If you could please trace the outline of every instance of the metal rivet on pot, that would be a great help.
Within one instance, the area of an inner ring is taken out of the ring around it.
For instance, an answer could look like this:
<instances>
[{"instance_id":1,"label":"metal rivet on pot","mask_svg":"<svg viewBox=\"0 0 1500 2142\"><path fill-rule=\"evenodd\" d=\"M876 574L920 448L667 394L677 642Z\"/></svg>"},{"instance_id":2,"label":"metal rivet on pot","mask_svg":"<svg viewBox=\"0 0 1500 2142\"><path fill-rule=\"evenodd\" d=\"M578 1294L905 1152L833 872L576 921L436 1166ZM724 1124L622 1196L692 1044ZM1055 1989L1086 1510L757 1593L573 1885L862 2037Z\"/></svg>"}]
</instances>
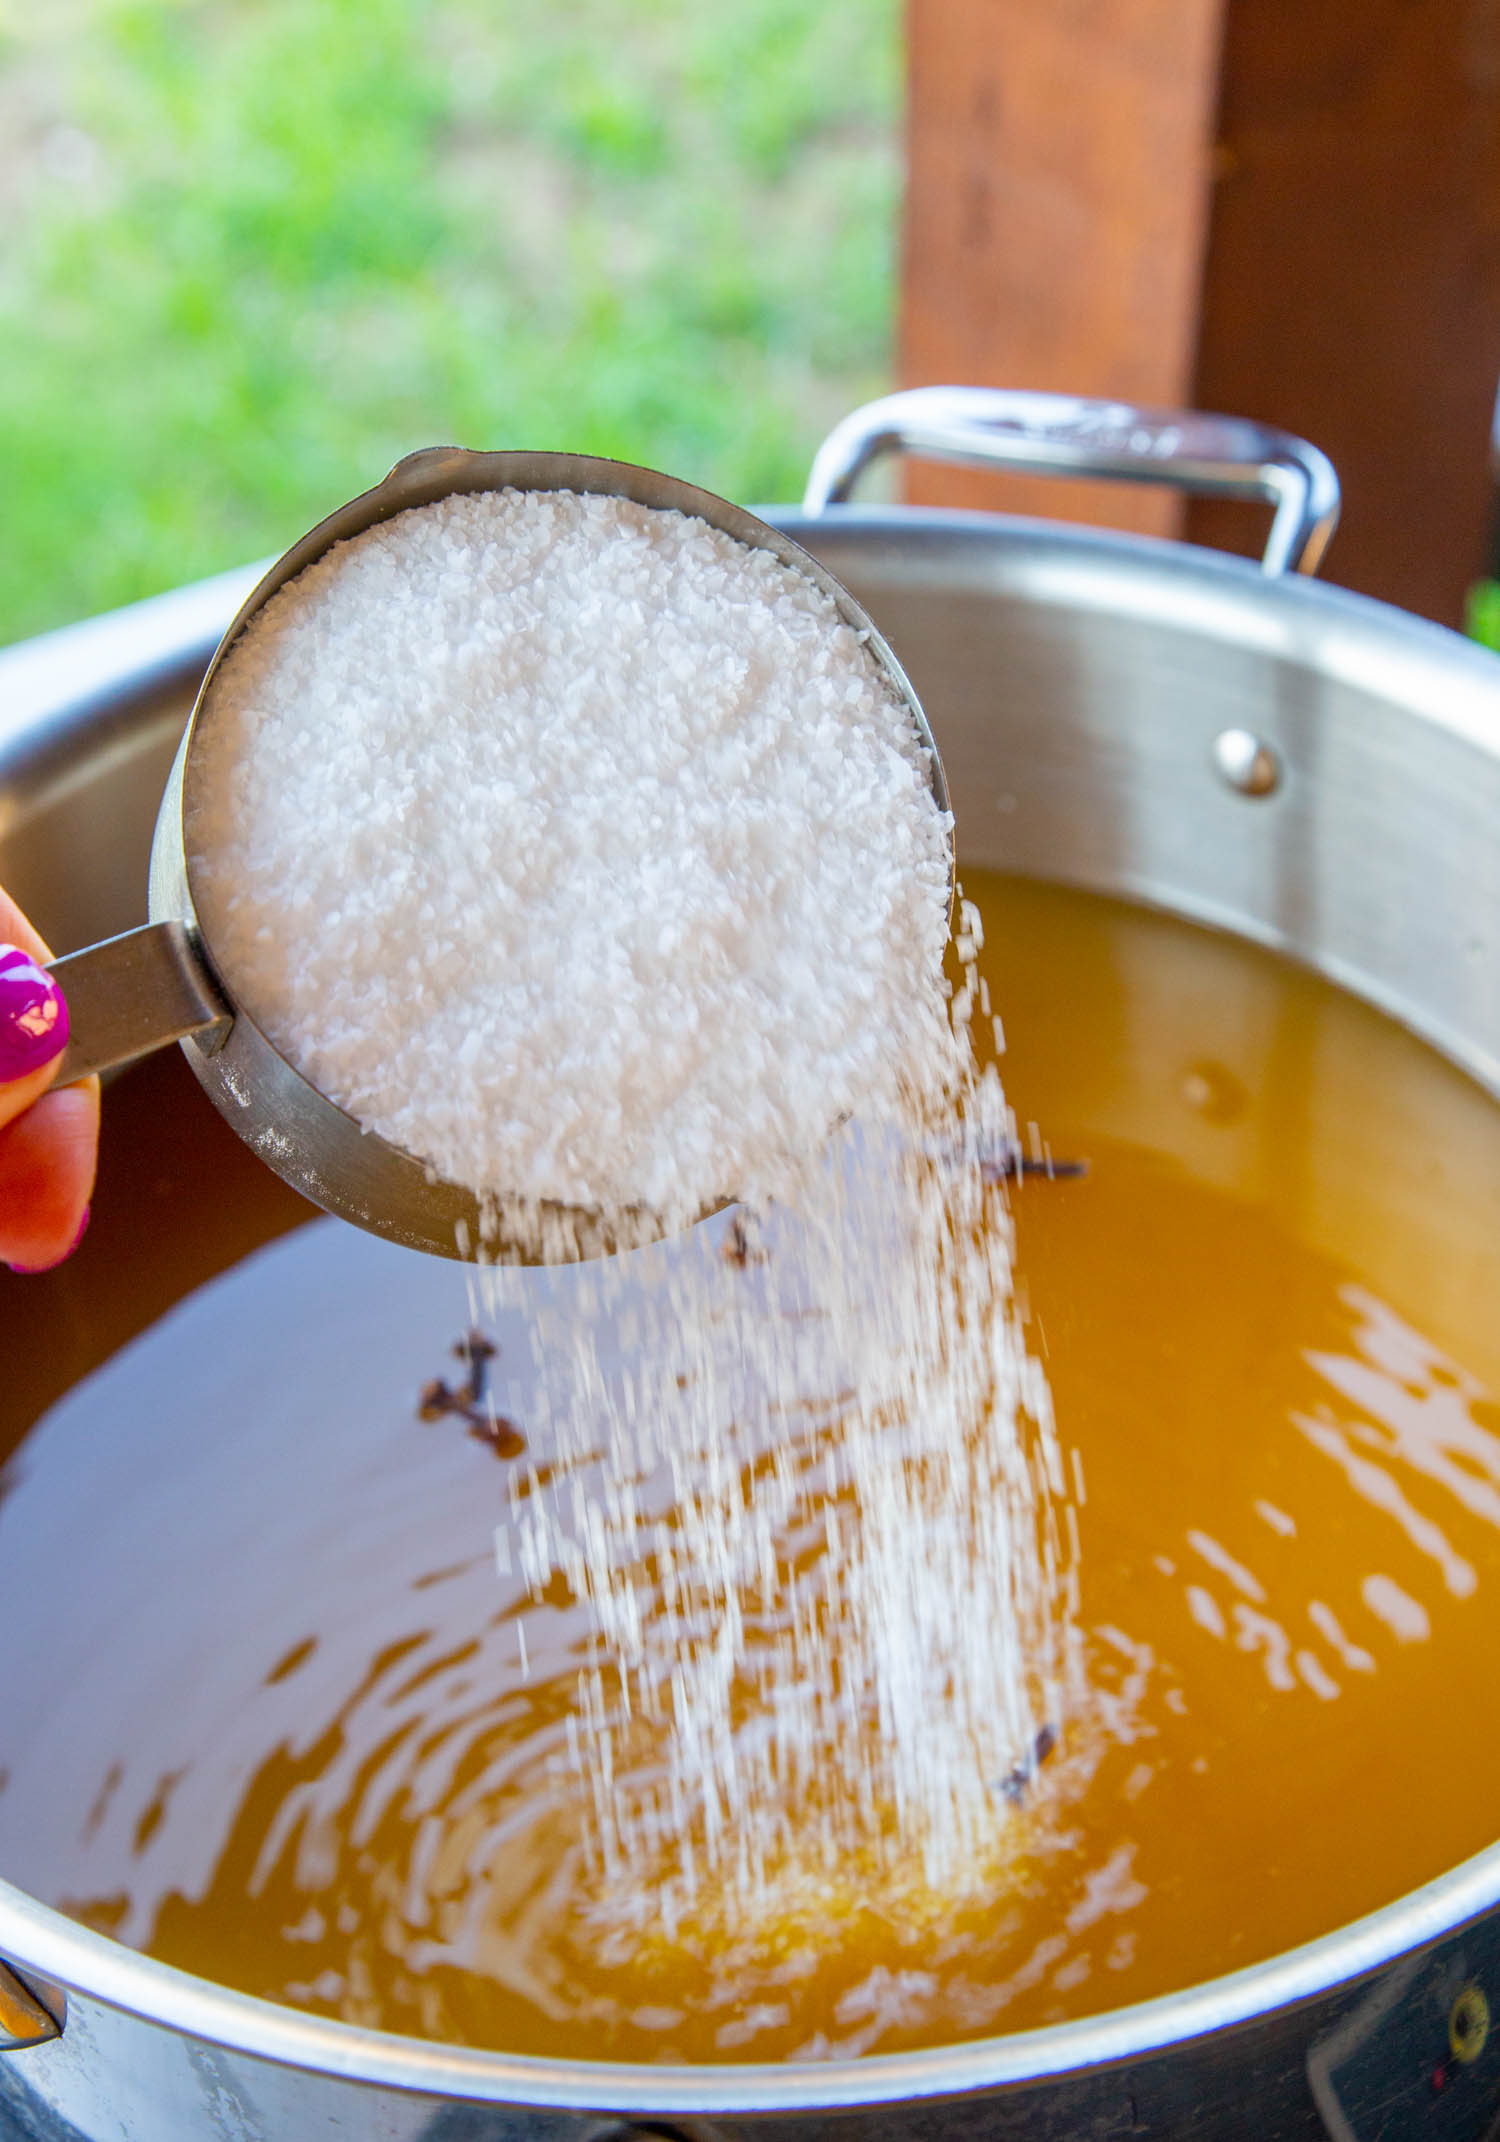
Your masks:
<instances>
[{"instance_id":1,"label":"metal rivet on pot","mask_svg":"<svg viewBox=\"0 0 1500 2142\"><path fill-rule=\"evenodd\" d=\"M1449 2021L1450 2050L1459 2064L1468 2065L1475 2061L1484 2049L1490 2031L1490 2009L1485 1995L1478 1983L1470 1982L1461 1989L1453 2004Z\"/></svg>"},{"instance_id":2,"label":"metal rivet on pot","mask_svg":"<svg viewBox=\"0 0 1500 2142\"><path fill-rule=\"evenodd\" d=\"M1230 728L1221 732L1214 741L1213 756L1215 767L1226 784L1238 793L1257 798L1269 796L1280 787L1283 777L1283 761L1275 747L1251 731L1243 728Z\"/></svg>"}]
</instances>

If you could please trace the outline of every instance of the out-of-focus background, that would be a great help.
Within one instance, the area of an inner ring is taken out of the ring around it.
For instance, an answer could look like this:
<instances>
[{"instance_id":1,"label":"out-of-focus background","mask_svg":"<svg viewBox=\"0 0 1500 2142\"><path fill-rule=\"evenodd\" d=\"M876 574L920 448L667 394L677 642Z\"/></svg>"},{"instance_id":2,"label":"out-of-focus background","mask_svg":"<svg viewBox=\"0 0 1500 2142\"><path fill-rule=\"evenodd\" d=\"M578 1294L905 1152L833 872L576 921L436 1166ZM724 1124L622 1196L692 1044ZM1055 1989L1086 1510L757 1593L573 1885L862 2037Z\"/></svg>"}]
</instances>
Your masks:
<instances>
[{"instance_id":1,"label":"out-of-focus background","mask_svg":"<svg viewBox=\"0 0 1500 2142\"><path fill-rule=\"evenodd\" d=\"M0 643L275 551L418 444L557 447L640 459L744 500L797 497L816 442L845 410L889 384L894 323L902 57L896 0L569 0L556 7L441 0L7 0L0 4Z\"/></svg>"},{"instance_id":2,"label":"out-of-focus background","mask_svg":"<svg viewBox=\"0 0 1500 2142\"><path fill-rule=\"evenodd\" d=\"M1500 537L1490 436L1500 362L1500 0L831 0L0 0L0 642L276 551L418 444L566 446L644 460L748 502L796 498L814 445L842 412L889 385L949 381L1037 388L1255 416L1313 439L1339 467L1346 509L1325 576L1500 643ZM1254 552L1265 517L1217 502L915 468L903 478L909 499L1060 515Z\"/></svg>"}]
</instances>

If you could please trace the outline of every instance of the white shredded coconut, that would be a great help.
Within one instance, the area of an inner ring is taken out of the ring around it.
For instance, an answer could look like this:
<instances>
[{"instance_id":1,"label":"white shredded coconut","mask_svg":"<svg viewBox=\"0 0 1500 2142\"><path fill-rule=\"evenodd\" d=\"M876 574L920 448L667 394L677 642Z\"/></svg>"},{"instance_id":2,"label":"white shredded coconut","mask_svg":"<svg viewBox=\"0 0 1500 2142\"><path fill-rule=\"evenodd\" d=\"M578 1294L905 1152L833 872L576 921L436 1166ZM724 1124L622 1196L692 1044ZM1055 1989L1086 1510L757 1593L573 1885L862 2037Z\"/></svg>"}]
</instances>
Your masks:
<instances>
[{"instance_id":1,"label":"white shredded coconut","mask_svg":"<svg viewBox=\"0 0 1500 2142\"><path fill-rule=\"evenodd\" d=\"M968 1021L993 1014L975 966L981 919L966 903L954 944L963 978L950 1000L944 982L951 830L909 712L856 632L808 577L696 520L600 497L502 492L410 511L336 549L269 602L228 657L205 708L189 837L194 890L212 952L241 1003L302 1072L367 1125L503 1207L649 1208L671 1226L721 1198L797 1191L789 1207L729 1217L686 1241L548 1278L528 1432L546 1459L513 1477L510 1516L494 1533L497 1578L522 1584L514 1635L521 1677L533 1675L524 1609L563 1588L587 1618L557 1785L581 1812L593 1932L612 1955L683 1940L808 1942L867 1902L915 1925L936 1899L991 1900L1025 1873L1031 1808L1073 1684L1076 1545L1047 1389L1011 1294L1011 1231L994 1168L1016 1137L997 1077L976 1067ZM465 1233L474 1299L495 1307L535 1275L504 1274Z\"/></svg>"},{"instance_id":2,"label":"white shredded coconut","mask_svg":"<svg viewBox=\"0 0 1500 2142\"><path fill-rule=\"evenodd\" d=\"M948 914L951 823L932 797L930 755L875 657L808 576L694 518L601 495L503 492L446 498L369 530L310 566L259 611L224 662L200 717L189 846L194 894L211 952L240 1003L302 1073L364 1124L482 1196L614 1210L644 1206L674 1225L728 1195L762 1193L849 1111L887 1108L900 1087L933 1072Z\"/></svg>"},{"instance_id":3,"label":"white shredded coconut","mask_svg":"<svg viewBox=\"0 0 1500 2142\"><path fill-rule=\"evenodd\" d=\"M846 1130L793 1210L723 1221L669 1245L559 1273L543 1306L527 1274L481 1265L475 1280L488 1309L527 1304L533 1353L526 1401L535 1462L509 1480L517 1576L532 1604L563 1594L585 1607L592 1630L582 1666L568 1665L582 1719L557 1761L585 1798L588 1917L615 1963L688 1941L727 1954L833 1941L840 1922L872 1909L940 1938L953 1910L997 1901L1028 1876L1052 1771L1041 1757L1070 1726L1079 1673L1071 1586L1078 1556L1058 1522L1068 1487L1047 1388L1012 1296L1012 1226L985 1163L1015 1135L997 1078L976 1076L947 1124Z\"/></svg>"}]
</instances>

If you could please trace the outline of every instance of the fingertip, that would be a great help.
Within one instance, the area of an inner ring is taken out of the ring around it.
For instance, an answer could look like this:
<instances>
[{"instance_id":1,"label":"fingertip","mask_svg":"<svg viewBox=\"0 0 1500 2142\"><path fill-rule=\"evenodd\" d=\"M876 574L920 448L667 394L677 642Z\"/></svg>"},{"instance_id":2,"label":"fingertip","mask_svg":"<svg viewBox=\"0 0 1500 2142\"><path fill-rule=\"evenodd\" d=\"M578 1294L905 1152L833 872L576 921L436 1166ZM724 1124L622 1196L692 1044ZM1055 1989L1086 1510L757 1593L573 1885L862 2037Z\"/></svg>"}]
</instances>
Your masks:
<instances>
[{"instance_id":1,"label":"fingertip","mask_svg":"<svg viewBox=\"0 0 1500 2142\"><path fill-rule=\"evenodd\" d=\"M16 1275L30 1276L54 1269L68 1258L78 1248L87 1232L92 1214L91 1204L86 1204L75 1232L66 1249L59 1256L50 1256L47 1261L39 1263L29 1263L18 1261L7 1261L7 1268Z\"/></svg>"},{"instance_id":2,"label":"fingertip","mask_svg":"<svg viewBox=\"0 0 1500 2142\"><path fill-rule=\"evenodd\" d=\"M97 1080L90 1080L45 1094L32 1108L0 1130L0 1259L14 1271L32 1273L52 1269L72 1253L86 1230L97 1165L99 1096Z\"/></svg>"}]
</instances>

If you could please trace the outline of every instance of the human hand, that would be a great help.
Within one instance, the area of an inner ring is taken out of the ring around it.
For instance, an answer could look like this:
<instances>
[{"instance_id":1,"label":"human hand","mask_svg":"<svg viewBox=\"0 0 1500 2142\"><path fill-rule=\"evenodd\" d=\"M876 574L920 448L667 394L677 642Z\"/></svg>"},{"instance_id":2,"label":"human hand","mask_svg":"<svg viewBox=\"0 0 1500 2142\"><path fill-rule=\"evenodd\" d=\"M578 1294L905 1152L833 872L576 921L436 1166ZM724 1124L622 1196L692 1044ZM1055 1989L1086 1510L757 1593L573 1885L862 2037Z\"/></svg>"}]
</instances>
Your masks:
<instances>
[{"instance_id":1,"label":"human hand","mask_svg":"<svg viewBox=\"0 0 1500 2142\"><path fill-rule=\"evenodd\" d=\"M60 990L42 970L49 950L14 903L0 890L0 1261L19 1273L47 1270L63 1260L80 1240L87 1223L97 1157L100 1082L93 1078L50 1092L68 1037L67 1011Z\"/></svg>"}]
</instances>

